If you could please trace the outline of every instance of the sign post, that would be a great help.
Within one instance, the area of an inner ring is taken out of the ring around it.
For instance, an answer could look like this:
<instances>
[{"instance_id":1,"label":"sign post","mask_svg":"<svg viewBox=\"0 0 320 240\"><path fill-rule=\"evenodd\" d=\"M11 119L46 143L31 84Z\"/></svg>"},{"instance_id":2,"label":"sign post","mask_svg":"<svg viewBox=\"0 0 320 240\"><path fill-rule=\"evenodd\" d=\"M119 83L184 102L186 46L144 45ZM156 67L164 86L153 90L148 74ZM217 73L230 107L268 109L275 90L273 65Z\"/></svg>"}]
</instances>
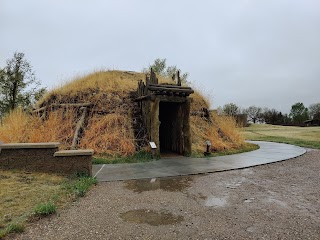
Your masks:
<instances>
[{"instance_id":1,"label":"sign post","mask_svg":"<svg viewBox=\"0 0 320 240\"><path fill-rule=\"evenodd\" d=\"M151 148L151 158L153 159L155 155L156 149L157 151L157 147L155 143L156 142L149 142L149 144Z\"/></svg>"},{"instance_id":2,"label":"sign post","mask_svg":"<svg viewBox=\"0 0 320 240\"><path fill-rule=\"evenodd\" d=\"M211 142L210 141L206 141L206 152L204 152L205 157L206 156L208 156L212 153L210 152Z\"/></svg>"}]
</instances>

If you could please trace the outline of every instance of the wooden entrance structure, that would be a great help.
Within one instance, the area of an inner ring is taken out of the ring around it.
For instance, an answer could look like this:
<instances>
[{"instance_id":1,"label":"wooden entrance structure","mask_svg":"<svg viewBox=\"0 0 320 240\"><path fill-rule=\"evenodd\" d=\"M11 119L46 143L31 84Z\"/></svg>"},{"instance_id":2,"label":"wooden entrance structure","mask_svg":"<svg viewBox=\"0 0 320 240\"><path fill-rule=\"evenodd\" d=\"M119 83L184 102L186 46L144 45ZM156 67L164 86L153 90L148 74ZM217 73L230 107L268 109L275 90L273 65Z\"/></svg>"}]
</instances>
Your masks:
<instances>
[{"instance_id":1,"label":"wooden entrance structure","mask_svg":"<svg viewBox=\"0 0 320 240\"><path fill-rule=\"evenodd\" d=\"M137 95L136 101L138 101L141 109L143 124L146 130L149 141L156 142L158 154L162 151L168 151L186 155L191 155L191 144L190 121L190 106L191 100L188 96L195 92L189 87L182 87L179 72L177 72L177 78L173 77L175 84L159 84L156 75L151 69L150 77L146 75L146 85L141 79L138 84Z\"/></svg>"}]
</instances>

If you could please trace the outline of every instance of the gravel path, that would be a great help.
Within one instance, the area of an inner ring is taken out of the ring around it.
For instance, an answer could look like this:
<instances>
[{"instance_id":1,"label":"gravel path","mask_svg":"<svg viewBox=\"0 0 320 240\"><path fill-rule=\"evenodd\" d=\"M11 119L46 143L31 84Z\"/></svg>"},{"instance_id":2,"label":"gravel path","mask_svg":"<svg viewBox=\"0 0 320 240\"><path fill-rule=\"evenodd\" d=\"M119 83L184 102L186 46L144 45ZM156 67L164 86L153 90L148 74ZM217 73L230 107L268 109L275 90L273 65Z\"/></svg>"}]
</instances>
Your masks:
<instances>
[{"instance_id":1,"label":"gravel path","mask_svg":"<svg viewBox=\"0 0 320 240\"><path fill-rule=\"evenodd\" d=\"M252 168L202 175L174 178L101 183L90 192L87 197L81 199L71 207L60 212L58 216L54 216L34 223L27 228L25 233L15 236L15 239L51 239L197 239L320 239L320 151L313 150L300 157L285 161Z\"/></svg>"}]
</instances>

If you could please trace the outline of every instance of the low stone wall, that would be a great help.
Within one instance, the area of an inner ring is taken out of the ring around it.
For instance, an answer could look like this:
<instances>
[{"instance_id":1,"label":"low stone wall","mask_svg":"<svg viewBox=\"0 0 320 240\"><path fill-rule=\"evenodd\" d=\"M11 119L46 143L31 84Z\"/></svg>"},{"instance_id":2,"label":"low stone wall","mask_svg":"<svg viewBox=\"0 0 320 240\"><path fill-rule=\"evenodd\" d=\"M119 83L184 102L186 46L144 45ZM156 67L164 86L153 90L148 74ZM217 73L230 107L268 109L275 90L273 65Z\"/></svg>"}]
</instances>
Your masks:
<instances>
[{"instance_id":1,"label":"low stone wall","mask_svg":"<svg viewBox=\"0 0 320 240\"><path fill-rule=\"evenodd\" d=\"M39 172L56 173L66 175L70 175L76 173L82 173L92 176L92 160L93 150L90 149L86 150L69 150L59 151L59 143L55 142L49 143L22 143L0 144L0 169L18 169L33 172Z\"/></svg>"}]
</instances>

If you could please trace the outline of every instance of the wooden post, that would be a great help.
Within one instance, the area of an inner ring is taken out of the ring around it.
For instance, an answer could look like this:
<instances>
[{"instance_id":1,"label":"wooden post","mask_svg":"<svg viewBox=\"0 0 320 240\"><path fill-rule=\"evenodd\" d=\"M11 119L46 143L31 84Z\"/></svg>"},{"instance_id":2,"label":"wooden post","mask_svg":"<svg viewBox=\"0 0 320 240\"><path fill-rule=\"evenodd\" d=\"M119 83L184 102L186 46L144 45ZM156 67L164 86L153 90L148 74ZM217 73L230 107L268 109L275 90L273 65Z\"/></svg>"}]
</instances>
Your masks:
<instances>
[{"instance_id":1,"label":"wooden post","mask_svg":"<svg viewBox=\"0 0 320 240\"><path fill-rule=\"evenodd\" d=\"M71 147L71 149L76 149L78 143L78 139L79 137L80 131L82 128L84 124L85 119L87 112L87 107L80 107L82 108L79 108L83 110L82 115L76 126L76 128L73 139Z\"/></svg>"},{"instance_id":2,"label":"wooden post","mask_svg":"<svg viewBox=\"0 0 320 240\"><path fill-rule=\"evenodd\" d=\"M181 80L180 75L180 71L177 71L177 78L178 78L177 82L178 80L177 85L180 86L181 86Z\"/></svg>"},{"instance_id":3,"label":"wooden post","mask_svg":"<svg viewBox=\"0 0 320 240\"><path fill-rule=\"evenodd\" d=\"M150 83L153 84L158 84L158 78L157 78L155 73L151 67L150 78Z\"/></svg>"},{"instance_id":4,"label":"wooden post","mask_svg":"<svg viewBox=\"0 0 320 240\"><path fill-rule=\"evenodd\" d=\"M174 73L172 76L172 80L175 81L175 77L176 77Z\"/></svg>"},{"instance_id":5,"label":"wooden post","mask_svg":"<svg viewBox=\"0 0 320 240\"><path fill-rule=\"evenodd\" d=\"M160 101L157 97L156 100L153 102L150 101L150 140L155 143L158 148L157 149L157 153L160 153L160 149L159 132L160 123L159 118L159 109Z\"/></svg>"},{"instance_id":6,"label":"wooden post","mask_svg":"<svg viewBox=\"0 0 320 240\"><path fill-rule=\"evenodd\" d=\"M190 120L190 111L191 103L189 98L184 104L185 105L184 109L183 124L183 130L184 146L184 150L183 154L186 156L190 156L191 154L192 143L191 139Z\"/></svg>"}]
</instances>

